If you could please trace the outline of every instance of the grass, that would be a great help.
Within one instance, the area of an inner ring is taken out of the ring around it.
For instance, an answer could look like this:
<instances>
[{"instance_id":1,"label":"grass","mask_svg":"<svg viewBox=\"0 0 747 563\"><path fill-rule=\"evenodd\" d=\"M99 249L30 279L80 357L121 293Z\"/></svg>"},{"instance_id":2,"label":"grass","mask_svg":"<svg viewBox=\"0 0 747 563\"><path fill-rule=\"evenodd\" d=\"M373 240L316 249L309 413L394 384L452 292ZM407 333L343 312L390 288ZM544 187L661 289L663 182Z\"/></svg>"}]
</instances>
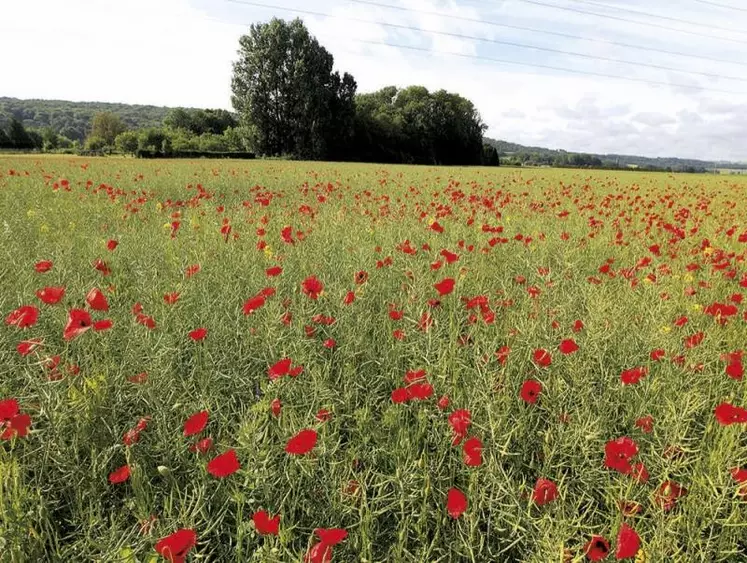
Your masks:
<instances>
[{"instance_id":1,"label":"grass","mask_svg":"<svg viewBox=\"0 0 747 563\"><path fill-rule=\"evenodd\" d=\"M300 561L315 541L315 528L344 528L350 535L334 549L334 562L585 561L585 545L594 534L609 539L613 558L622 521L641 536L640 561L747 561L747 511L731 469L747 466L745 424L719 425L712 411L723 401L747 407L745 383L726 376L723 355L745 347L745 306L723 324L703 310L714 302L728 303L745 290L747 213L743 178L592 171L469 169L285 162L171 161L21 157L0 157L0 312L4 317L23 304L40 308L38 324L28 329L0 325L0 399L15 398L32 420L29 435L0 442L0 561L155 561L157 541L181 528L196 530L197 543L187 558L194 561ZM107 296L109 312L92 312L93 320L112 319L113 328L63 340L63 329L71 308L85 308L85 296L95 286ZM623 435L634 439L650 477L644 484L604 466L605 445ZM455 408L471 411L470 435L484 444L480 467L467 466L447 419ZM395 404L390 397L408 371L424 369L435 394L427 400ZM221 480L206 472L207 460L234 448L242 468ZM283 452L286 442L304 427L319 432L312 452L296 457ZM258 509L281 515L279 536L259 536L251 518ZM655 492L669 479L688 489L670 510L662 509ZM542 507L530 500L538 477L556 482L559 497ZM304 368L301 375L270 381L267 368L286 356ZM184 438L181 427L190 415L208 409L209 424L197 438ZM450 518L445 501L452 486L464 492L469 506L459 518ZM34 293L45 286L65 286L65 297L57 305L43 305ZM277 291L251 316L241 312L245 301L269 286ZM520 389L527 378L539 381L543 389L535 405L520 400ZM325 284L316 301L304 294L300 283L313 274ZM495 320L486 322L479 307L468 310L463 299L484 295ZM152 417L135 445L125 446L122 437L144 417ZM636 385L622 385L621 371L640 366L650 370ZM15 351L19 341L43 338L43 345L25 357ZM157 323L153 331L137 322L132 310L136 302ZM191 442L210 436L215 448L205 455L188 451ZM132 476L121 484L109 484L109 474L126 463ZM453 277L455 290L439 300L434 283ZM537 348L550 351L553 365L542 369L532 358ZM443 248L459 255L458 261L432 269ZM557 349L563 339L574 339L580 350L566 356ZM640 502L640 514L625 517L619 502ZM653 432L643 433L635 421L653 416ZM684 339L701 332L703 343L687 349ZM208 337L196 343L187 334L202 326ZM34 271L40 259L55 263L47 274ZM103 259L112 272L106 277L91 264ZM418 327L426 311L434 318L428 331ZM291 225L294 244L284 242L280 231ZM266 268L282 265L282 275L268 279ZM495 353L505 345L512 351L503 364ZM313 322L316 315L335 317L330 326ZM270 411L275 397L283 403L280 417ZM332 412L326 423L315 419L320 408ZM666 351L662 361L650 360L654 348ZM404 312L401 321L388 317L391 307ZM445 394L451 403L444 411L435 404ZM188 278L184 270L196 263L201 271ZM127 379L146 372L147 381L135 384ZM173 305L163 299L171 291L181 295ZM358 271L368 272L366 283L355 284ZM406 239L418 253L401 252ZM46 359L61 357L55 372ZM182 224L172 238L172 220Z\"/></svg>"}]
</instances>

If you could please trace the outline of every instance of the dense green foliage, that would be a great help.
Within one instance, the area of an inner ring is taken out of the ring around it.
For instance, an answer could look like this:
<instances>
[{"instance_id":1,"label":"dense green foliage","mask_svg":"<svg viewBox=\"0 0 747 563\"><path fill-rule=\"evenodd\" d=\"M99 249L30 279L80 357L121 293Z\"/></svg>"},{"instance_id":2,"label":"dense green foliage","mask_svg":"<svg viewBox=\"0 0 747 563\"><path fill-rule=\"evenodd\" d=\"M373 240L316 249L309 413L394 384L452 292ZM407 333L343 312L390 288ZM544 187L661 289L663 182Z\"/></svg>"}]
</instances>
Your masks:
<instances>
[{"instance_id":1,"label":"dense green foliage","mask_svg":"<svg viewBox=\"0 0 747 563\"><path fill-rule=\"evenodd\" d=\"M194 529L198 540L185 562L300 563L320 528L344 528L349 536L334 548L332 563L510 562L539 563L584 562L585 545L594 534L608 538L614 553L623 521L641 535L641 560L656 563L742 563L747 545L747 492L731 470L747 467L746 425L718 423L713 409L725 400L747 408L746 381L728 366L744 361L747 283L745 178L534 169L447 168L267 161L152 161L95 158L0 156L0 254L6 258L0 302L0 401L14 398L30 422L28 435L0 440L0 561L151 563L158 540L181 528ZM624 437L635 443L633 460L647 471L629 475L606 464L609 444ZM432 396L399 404L392 400L408 372L419 370L432 387ZM465 434L482 442L480 463L471 465L449 419L461 409L471 413ZM95 322L113 321L64 340L64 328L72 308L86 308ZM207 462L233 448L241 468L223 479L210 475ZM289 438L306 428L318 431L318 443L305 455L285 453ZM260 536L251 516L261 509L280 516L279 536ZM38 323L23 329L5 321L22 304L38 307ZM468 505L458 519L449 515L447 500L451 487L464 491ZM285 357L304 371L273 380L269 368ZM187 417L208 410L207 424L198 435L184 436ZM557 493L546 503L534 495L539 478L554 482ZM625 384L621 373L640 365L648 370L639 382ZM324 284L314 299L301 284L312 274ZM107 311L86 302L93 287L105 295ZM59 303L42 302L45 287L65 289ZM521 391L529 379L541 387L530 403ZM205 455L189 449L204 437L215 441ZM118 484L108 479L124 465L131 475ZM552 364L538 364L536 350L546 350ZM455 283L441 295L435 285L447 278ZM188 336L196 328L207 329L201 342ZM39 274L35 264L51 260L51 269ZM578 349L561 351L569 338Z\"/></svg>"}]
</instances>

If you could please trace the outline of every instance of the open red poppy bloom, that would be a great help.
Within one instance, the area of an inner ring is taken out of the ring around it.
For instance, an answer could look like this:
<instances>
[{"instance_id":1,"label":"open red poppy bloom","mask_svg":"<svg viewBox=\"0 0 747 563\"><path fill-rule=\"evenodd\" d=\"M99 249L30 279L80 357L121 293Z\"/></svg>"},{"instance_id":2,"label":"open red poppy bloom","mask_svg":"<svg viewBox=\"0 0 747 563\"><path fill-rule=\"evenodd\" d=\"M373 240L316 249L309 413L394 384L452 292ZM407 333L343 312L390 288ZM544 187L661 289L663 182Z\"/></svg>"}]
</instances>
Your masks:
<instances>
[{"instance_id":1,"label":"open red poppy bloom","mask_svg":"<svg viewBox=\"0 0 747 563\"><path fill-rule=\"evenodd\" d=\"M190 331L188 335L191 340L195 341L200 341L206 338L208 332L206 328L202 327Z\"/></svg>"},{"instance_id":2,"label":"open red poppy bloom","mask_svg":"<svg viewBox=\"0 0 747 563\"><path fill-rule=\"evenodd\" d=\"M738 495L744 498L747 498L747 468L735 468L731 470L731 474L733 478L739 485L737 492Z\"/></svg>"},{"instance_id":3,"label":"open red poppy bloom","mask_svg":"<svg viewBox=\"0 0 747 563\"><path fill-rule=\"evenodd\" d=\"M562 354L567 355L571 354L579 350L579 347L573 339L566 339L561 342L559 346L559 350Z\"/></svg>"},{"instance_id":4,"label":"open red poppy bloom","mask_svg":"<svg viewBox=\"0 0 747 563\"><path fill-rule=\"evenodd\" d=\"M311 548L304 557L304 563L330 563L332 560L332 548L344 540L347 536L347 531L343 529L322 529L320 528L315 530L315 533L321 540Z\"/></svg>"},{"instance_id":5,"label":"open red poppy bloom","mask_svg":"<svg viewBox=\"0 0 747 563\"><path fill-rule=\"evenodd\" d=\"M52 287L48 286L36 292L37 297L45 304L51 305L59 303L65 294L65 287Z\"/></svg>"},{"instance_id":6,"label":"open red poppy bloom","mask_svg":"<svg viewBox=\"0 0 747 563\"><path fill-rule=\"evenodd\" d=\"M262 535L279 535L280 514L271 518L267 512L262 510L255 513L252 518L257 532Z\"/></svg>"},{"instance_id":7,"label":"open red poppy bloom","mask_svg":"<svg viewBox=\"0 0 747 563\"><path fill-rule=\"evenodd\" d=\"M19 343L16 348L18 352L21 356L27 356L33 352L42 345L42 339L32 339L30 340L26 340Z\"/></svg>"},{"instance_id":8,"label":"open red poppy bloom","mask_svg":"<svg viewBox=\"0 0 747 563\"><path fill-rule=\"evenodd\" d=\"M31 424L31 417L27 414L20 412L18 401L15 399L5 399L0 402L0 440L11 440L16 437L22 438L27 436L29 427Z\"/></svg>"},{"instance_id":9,"label":"open red poppy bloom","mask_svg":"<svg viewBox=\"0 0 747 563\"><path fill-rule=\"evenodd\" d=\"M532 501L539 506L542 506L555 500L558 495L558 490L556 484L551 480L543 478L538 478L535 485L532 495Z\"/></svg>"},{"instance_id":10,"label":"open red poppy bloom","mask_svg":"<svg viewBox=\"0 0 747 563\"><path fill-rule=\"evenodd\" d=\"M272 415L276 417L280 416L282 407L281 402L278 398L276 398L271 401L271 403L270 407Z\"/></svg>"},{"instance_id":11,"label":"open red poppy bloom","mask_svg":"<svg viewBox=\"0 0 747 563\"><path fill-rule=\"evenodd\" d=\"M663 482L656 492L654 498L655 503L659 506L666 512L670 511L675 506L678 499L687 494L688 490L672 480L668 480Z\"/></svg>"},{"instance_id":12,"label":"open red poppy bloom","mask_svg":"<svg viewBox=\"0 0 747 563\"><path fill-rule=\"evenodd\" d=\"M82 334L92 327L91 315L86 311L82 309L71 309L68 314L68 319L63 331L63 338L67 341L74 339Z\"/></svg>"},{"instance_id":13,"label":"open red poppy bloom","mask_svg":"<svg viewBox=\"0 0 747 563\"><path fill-rule=\"evenodd\" d=\"M198 441L190 446L189 449L192 453L196 453L205 454L213 448L213 439L209 437L203 439Z\"/></svg>"},{"instance_id":14,"label":"open red poppy bloom","mask_svg":"<svg viewBox=\"0 0 747 563\"><path fill-rule=\"evenodd\" d=\"M714 414L719 424L726 426L734 424L747 423L747 409L735 406L729 403L725 402L715 407Z\"/></svg>"},{"instance_id":15,"label":"open red poppy bloom","mask_svg":"<svg viewBox=\"0 0 747 563\"><path fill-rule=\"evenodd\" d=\"M550 354L547 350L543 349L538 349L534 351L533 356L534 362L540 367L549 367L552 363L552 358Z\"/></svg>"},{"instance_id":16,"label":"open red poppy bloom","mask_svg":"<svg viewBox=\"0 0 747 563\"><path fill-rule=\"evenodd\" d=\"M285 452L292 455L303 455L308 453L316 446L318 435L316 431L312 429L304 429L291 438L287 443L285 447Z\"/></svg>"},{"instance_id":17,"label":"open red poppy bloom","mask_svg":"<svg viewBox=\"0 0 747 563\"><path fill-rule=\"evenodd\" d=\"M640 539L637 533L628 524L623 522L617 537L617 545L615 555L617 560L635 557L640 548Z\"/></svg>"},{"instance_id":18,"label":"open red poppy bloom","mask_svg":"<svg viewBox=\"0 0 747 563\"><path fill-rule=\"evenodd\" d=\"M189 417L184 424L183 433L185 437L191 436L202 432L207 425L209 414L207 410L203 410Z\"/></svg>"},{"instance_id":19,"label":"open red poppy bloom","mask_svg":"<svg viewBox=\"0 0 747 563\"><path fill-rule=\"evenodd\" d=\"M192 529L181 529L176 532L160 540L155 546L155 550L170 563L185 563L188 552L196 545L197 535Z\"/></svg>"},{"instance_id":20,"label":"open red poppy bloom","mask_svg":"<svg viewBox=\"0 0 747 563\"><path fill-rule=\"evenodd\" d=\"M127 481L130 477L131 473L129 465L125 465L110 473L108 479L110 484L118 484Z\"/></svg>"},{"instance_id":21,"label":"open red poppy bloom","mask_svg":"<svg viewBox=\"0 0 747 563\"><path fill-rule=\"evenodd\" d=\"M452 278L446 278L441 281L435 284L434 283L434 287L438 292L440 296L444 296L449 294L453 291L455 284L455 280Z\"/></svg>"},{"instance_id":22,"label":"open red poppy bloom","mask_svg":"<svg viewBox=\"0 0 747 563\"><path fill-rule=\"evenodd\" d=\"M452 487L448 492L447 499L447 512L451 518L456 519L460 517L466 510L468 506L467 498L461 490Z\"/></svg>"},{"instance_id":23,"label":"open red poppy bloom","mask_svg":"<svg viewBox=\"0 0 747 563\"><path fill-rule=\"evenodd\" d=\"M638 452L638 448L635 442L626 435L615 440L607 442L605 446L605 467L615 470L626 475L631 473L633 469L631 464L631 460Z\"/></svg>"},{"instance_id":24,"label":"open red poppy bloom","mask_svg":"<svg viewBox=\"0 0 747 563\"><path fill-rule=\"evenodd\" d=\"M86 301L88 305L92 310L99 311L109 311L109 306L107 300L103 293L97 288L92 288L86 296Z\"/></svg>"},{"instance_id":25,"label":"open red poppy bloom","mask_svg":"<svg viewBox=\"0 0 747 563\"><path fill-rule=\"evenodd\" d=\"M164 294L163 298L165 303L171 305L177 303L180 298L180 293L175 291L176 292L171 292Z\"/></svg>"},{"instance_id":26,"label":"open red poppy bloom","mask_svg":"<svg viewBox=\"0 0 747 563\"><path fill-rule=\"evenodd\" d=\"M638 367L622 371L621 376L621 380L624 385L629 385L638 383L648 372L648 368L644 367Z\"/></svg>"},{"instance_id":27,"label":"open red poppy bloom","mask_svg":"<svg viewBox=\"0 0 747 563\"><path fill-rule=\"evenodd\" d=\"M283 268L279 266L272 266L274 267L267 268L265 271L266 276L269 277L275 277L281 275L283 271Z\"/></svg>"},{"instance_id":28,"label":"open red poppy bloom","mask_svg":"<svg viewBox=\"0 0 747 563\"><path fill-rule=\"evenodd\" d=\"M29 328L34 326L38 320L39 310L33 306L27 305L18 308L10 313L5 320L6 324L10 326L15 326L19 328Z\"/></svg>"},{"instance_id":29,"label":"open red poppy bloom","mask_svg":"<svg viewBox=\"0 0 747 563\"><path fill-rule=\"evenodd\" d=\"M584 551L587 557L591 561L600 561L604 559L608 556L610 549L609 543L603 536L593 536L584 547Z\"/></svg>"},{"instance_id":30,"label":"open red poppy bloom","mask_svg":"<svg viewBox=\"0 0 747 563\"><path fill-rule=\"evenodd\" d=\"M454 436L452 443L452 446L458 446L466 436L471 422L471 414L469 410L463 409L459 409L452 412L448 417L448 421L453 430Z\"/></svg>"},{"instance_id":31,"label":"open red poppy bloom","mask_svg":"<svg viewBox=\"0 0 747 563\"><path fill-rule=\"evenodd\" d=\"M323 283L314 276L310 276L302 282L302 289L305 294L310 298L314 300L318 299L319 295L323 292L324 287Z\"/></svg>"},{"instance_id":32,"label":"open red poppy bloom","mask_svg":"<svg viewBox=\"0 0 747 563\"><path fill-rule=\"evenodd\" d=\"M264 305L266 300L265 296L261 294L251 297L244 303L243 310L244 315L249 315L253 313Z\"/></svg>"},{"instance_id":33,"label":"open red poppy bloom","mask_svg":"<svg viewBox=\"0 0 747 563\"><path fill-rule=\"evenodd\" d=\"M113 251L117 248L118 244L119 244L117 240L111 239L107 241L107 248L109 251Z\"/></svg>"},{"instance_id":34,"label":"open red poppy bloom","mask_svg":"<svg viewBox=\"0 0 747 563\"><path fill-rule=\"evenodd\" d=\"M211 460L207 465L207 471L213 476L217 478L224 478L234 473L240 469L240 464L236 454L235 450L231 449L222 454L219 455Z\"/></svg>"},{"instance_id":35,"label":"open red poppy bloom","mask_svg":"<svg viewBox=\"0 0 747 563\"><path fill-rule=\"evenodd\" d=\"M471 437L464 442L463 447L463 452L466 466L477 467L482 464L482 453L483 445L481 440L475 437Z\"/></svg>"},{"instance_id":36,"label":"open red poppy bloom","mask_svg":"<svg viewBox=\"0 0 747 563\"><path fill-rule=\"evenodd\" d=\"M35 271L38 273L45 273L52 269L53 265L53 261L43 260L35 263Z\"/></svg>"},{"instance_id":37,"label":"open red poppy bloom","mask_svg":"<svg viewBox=\"0 0 747 563\"><path fill-rule=\"evenodd\" d=\"M532 404L536 403L542 390L542 386L540 382L535 380L528 380L523 383L520 394L521 398L527 403Z\"/></svg>"}]
</instances>

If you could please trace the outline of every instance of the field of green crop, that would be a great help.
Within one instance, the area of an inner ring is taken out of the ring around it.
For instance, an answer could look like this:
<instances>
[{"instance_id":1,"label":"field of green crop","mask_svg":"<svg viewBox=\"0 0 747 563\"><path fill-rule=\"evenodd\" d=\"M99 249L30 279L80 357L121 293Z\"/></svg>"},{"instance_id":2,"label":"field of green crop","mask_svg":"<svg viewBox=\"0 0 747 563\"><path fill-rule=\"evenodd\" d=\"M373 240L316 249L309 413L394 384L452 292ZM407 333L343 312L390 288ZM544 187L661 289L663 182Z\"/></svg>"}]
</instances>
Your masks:
<instances>
[{"instance_id":1,"label":"field of green crop","mask_svg":"<svg viewBox=\"0 0 747 563\"><path fill-rule=\"evenodd\" d=\"M0 562L88 561L424 562L747 561L747 402L742 351L747 345L747 178L615 172L418 167L266 161L152 161L58 157L2 157L0 172Z\"/></svg>"}]
</instances>

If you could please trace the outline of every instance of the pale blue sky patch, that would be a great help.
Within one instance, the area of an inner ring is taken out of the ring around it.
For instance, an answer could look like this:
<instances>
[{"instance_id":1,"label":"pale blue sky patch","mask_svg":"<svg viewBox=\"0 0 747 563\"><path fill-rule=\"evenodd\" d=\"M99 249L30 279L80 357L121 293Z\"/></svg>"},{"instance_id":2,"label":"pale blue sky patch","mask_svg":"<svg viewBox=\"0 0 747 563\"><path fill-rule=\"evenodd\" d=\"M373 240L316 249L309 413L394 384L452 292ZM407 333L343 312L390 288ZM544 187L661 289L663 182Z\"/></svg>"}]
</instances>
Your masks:
<instances>
[{"instance_id":1,"label":"pale blue sky patch","mask_svg":"<svg viewBox=\"0 0 747 563\"><path fill-rule=\"evenodd\" d=\"M488 135L520 143L591 152L747 160L747 12L714 7L696 0L515 0L371 0L404 9L397 10L349 0L256 0L272 9L219 0L69 0L6 0L0 10L0 74L3 78L0 95L24 97L230 108L230 75L240 36L252 22L300 16L335 57L336 68L353 73L362 92L390 85L419 84L456 91L474 101L489 127ZM628 61L633 64L576 56L571 53ZM327 15L294 14L294 8ZM690 54L701 58L669 55L660 51ZM722 0L724 4L739 6L739 0ZM691 33L680 33L663 28L677 28ZM662 20L636 12L660 15ZM594 12L610 18L579 13ZM625 77L631 81L598 75ZM440 33L425 33L405 27Z\"/></svg>"}]
</instances>

